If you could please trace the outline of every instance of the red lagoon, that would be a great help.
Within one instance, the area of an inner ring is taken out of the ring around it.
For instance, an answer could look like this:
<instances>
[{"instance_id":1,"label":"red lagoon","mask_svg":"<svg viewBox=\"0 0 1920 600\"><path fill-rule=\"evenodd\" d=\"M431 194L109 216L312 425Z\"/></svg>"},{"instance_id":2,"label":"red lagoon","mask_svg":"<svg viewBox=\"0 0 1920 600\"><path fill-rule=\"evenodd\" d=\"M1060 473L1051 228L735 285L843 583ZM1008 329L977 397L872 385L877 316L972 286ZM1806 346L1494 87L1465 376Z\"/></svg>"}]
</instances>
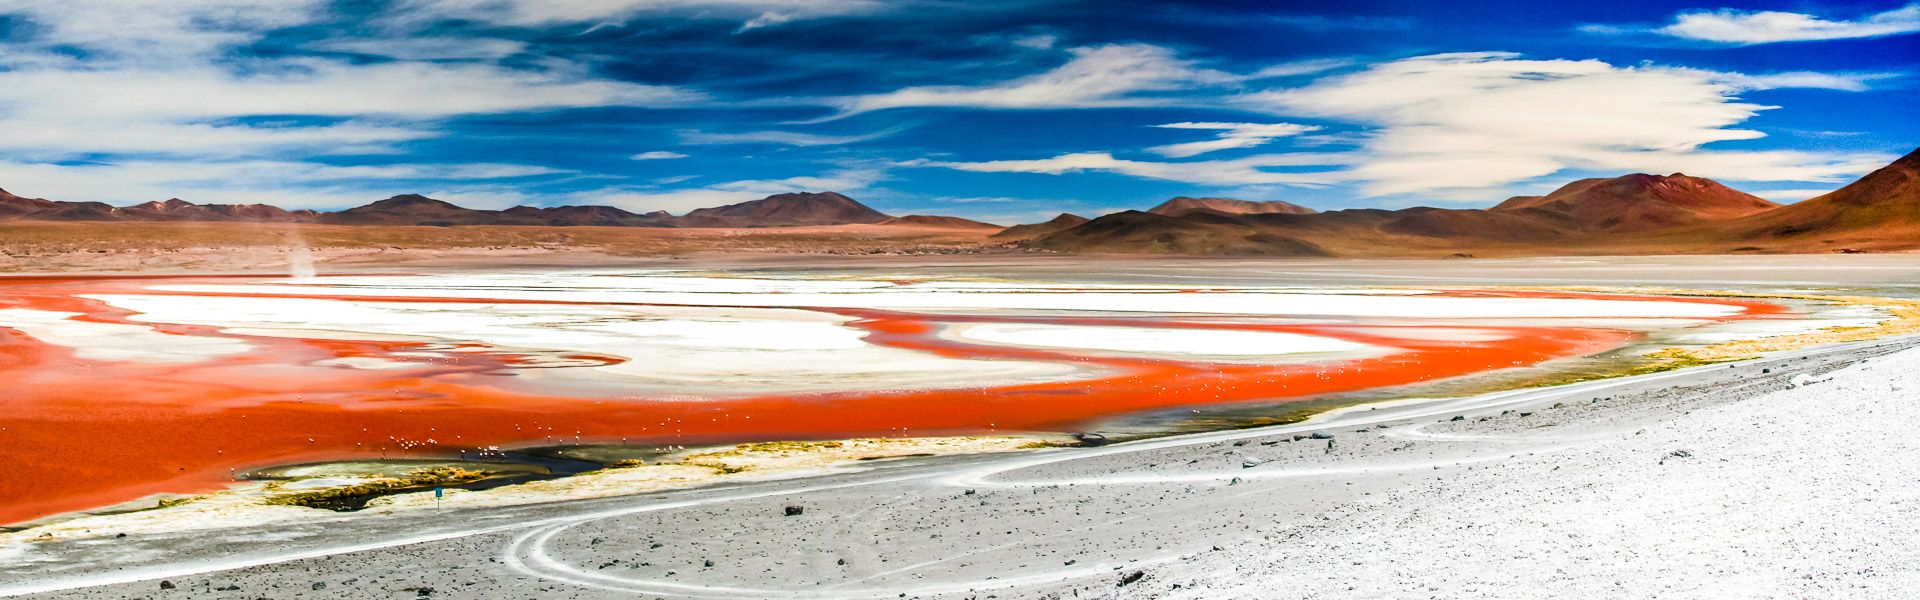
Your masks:
<instances>
[{"instance_id":1,"label":"red lagoon","mask_svg":"<svg viewBox=\"0 0 1920 600\"><path fill-rule=\"evenodd\" d=\"M635 399L628 393L589 398L576 389L542 392L513 376L524 360L513 353L476 347L418 370L366 370L314 364L341 357L389 357L425 346L414 342L352 341L234 335L211 327L138 323L168 334L241 338L255 349L245 354L185 364L93 360L0 326L0 462L0 524L119 503L158 493L195 493L223 488L237 469L309 461L446 455L467 448L614 441L668 444L702 440L807 439L1026 431L1071 431L1112 415L1182 406L1284 400L1414 383L1597 353L1621 346L1638 334L1621 328L1473 325L1501 336L1493 341L1424 340L1389 335L1397 325L1346 326L1183 321L1164 318L1081 318L969 316L810 308L850 316L872 344L961 358L1063 361L1099 368L1093 379L960 389L794 394L690 401ZM1334 363L1266 365L1117 357L968 343L939 337L943 325L961 322L1013 322L1285 332L1329 337L1392 349L1389 354ZM0 307L78 313L76 320L125 324L132 313L79 295L107 293L164 294L144 288L156 278L36 278L0 278ZM1745 307L1734 319L1779 314L1781 306L1733 300L1526 292L1452 292L1456 294L1710 302ZM515 304L499 299L351 297L355 301ZM619 357L582 355L584 361L618 362Z\"/></svg>"}]
</instances>

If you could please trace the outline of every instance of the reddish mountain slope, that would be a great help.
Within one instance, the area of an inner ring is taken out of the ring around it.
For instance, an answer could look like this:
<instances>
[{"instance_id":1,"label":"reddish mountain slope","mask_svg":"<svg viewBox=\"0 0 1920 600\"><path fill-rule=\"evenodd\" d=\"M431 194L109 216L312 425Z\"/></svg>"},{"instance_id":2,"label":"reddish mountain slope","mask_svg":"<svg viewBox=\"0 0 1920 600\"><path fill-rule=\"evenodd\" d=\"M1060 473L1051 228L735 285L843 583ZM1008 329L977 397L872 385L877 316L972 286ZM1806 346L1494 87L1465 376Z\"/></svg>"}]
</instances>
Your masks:
<instances>
[{"instance_id":1,"label":"reddish mountain slope","mask_svg":"<svg viewBox=\"0 0 1920 600\"><path fill-rule=\"evenodd\" d=\"M0 188L0 218L16 218L32 214L56 210L60 207L60 203L43 199L19 197Z\"/></svg>"},{"instance_id":2,"label":"reddish mountain slope","mask_svg":"<svg viewBox=\"0 0 1920 600\"><path fill-rule=\"evenodd\" d=\"M1886 166L1866 175L1853 183L1827 194L1741 220L1731 229L1743 237L1758 240L1802 238L1809 239L1841 236L1850 238L1875 237L1890 238L1881 242L1896 245L1903 241L1910 247L1920 245L1920 208L1920 149Z\"/></svg>"},{"instance_id":3,"label":"reddish mountain slope","mask_svg":"<svg viewBox=\"0 0 1920 600\"><path fill-rule=\"evenodd\" d=\"M1198 210L1206 210L1229 214L1314 214L1316 210L1282 201L1250 201L1225 198L1196 198L1181 196L1172 199L1145 212L1164 216L1177 217Z\"/></svg>"},{"instance_id":4,"label":"reddish mountain slope","mask_svg":"<svg viewBox=\"0 0 1920 600\"><path fill-rule=\"evenodd\" d=\"M236 221L259 222L304 222L313 220L316 213L307 210L289 211L274 206L262 204L228 205L198 205L175 198L162 202L149 202L117 209L118 218L126 220L151 221Z\"/></svg>"},{"instance_id":5,"label":"reddish mountain slope","mask_svg":"<svg viewBox=\"0 0 1920 600\"><path fill-rule=\"evenodd\" d=\"M1263 228L1242 216L1199 210L1174 217L1138 211L1128 211L1106 215L1074 227L1035 238L1024 243L1030 247L1067 252L1189 254L1260 256L1328 256L1329 252L1315 244L1299 238Z\"/></svg>"},{"instance_id":6,"label":"reddish mountain slope","mask_svg":"<svg viewBox=\"0 0 1920 600\"><path fill-rule=\"evenodd\" d=\"M1060 231L1074 227L1089 221L1087 218L1067 213L1063 213L1048 221L1040 223L1015 225L989 237L1004 240L1025 240Z\"/></svg>"},{"instance_id":7,"label":"reddish mountain slope","mask_svg":"<svg viewBox=\"0 0 1920 600\"><path fill-rule=\"evenodd\" d=\"M909 215L887 219L878 223L880 225L951 229L982 229L1003 230L1003 226L956 217L928 215Z\"/></svg>"},{"instance_id":8,"label":"reddish mountain slope","mask_svg":"<svg viewBox=\"0 0 1920 600\"><path fill-rule=\"evenodd\" d=\"M717 207L696 209L676 219L676 225L686 227L772 227L880 223L892 217L864 205L848 197L835 192L803 193L778 194L759 200Z\"/></svg>"},{"instance_id":9,"label":"reddish mountain slope","mask_svg":"<svg viewBox=\"0 0 1920 600\"><path fill-rule=\"evenodd\" d=\"M1493 208L1494 212L1533 212L1557 218L1577 228L1590 231L1644 231L1697 223L1737 219L1780 207L1775 203L1732 189L1710 179L1691 177L1678 173L1668 176L1634 174L1608 179L1588 179L1572 182L1545 196L1525 196L1512 198Z\"/></svg>"}]
</instances>

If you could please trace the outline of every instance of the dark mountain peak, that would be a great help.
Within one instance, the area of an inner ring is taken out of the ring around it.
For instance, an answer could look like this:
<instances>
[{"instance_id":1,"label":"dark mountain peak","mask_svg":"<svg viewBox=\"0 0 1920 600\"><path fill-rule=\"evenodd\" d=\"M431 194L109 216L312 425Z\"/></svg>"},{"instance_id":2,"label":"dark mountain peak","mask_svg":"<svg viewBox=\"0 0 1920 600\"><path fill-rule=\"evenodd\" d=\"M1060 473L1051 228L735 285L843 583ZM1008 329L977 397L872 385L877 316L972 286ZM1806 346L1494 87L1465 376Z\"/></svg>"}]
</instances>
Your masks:
<instances>
[{"instance_id":1,"label":"dark mountain peak","mask_svg":"<svg viewBox=\"0 0 1920 600\"><path fill-rule=\"evenodd\" d=\"M697 209L689 212L680 219L682 225L697 227L768 227L878 223L893 218L837 192L800 192L777 194L758 200L723 206Z\"/></svg>"},{"instance_id":2,"label":"dark mountain peak","mask_svg":"<svg viewBox=\"0 0 1920 600\"><path fill-rule=\"evenodd\" d=\"M908 215L884 220L878 224L886 225L951 229L989 229L1000 230L1005 228L998 225L958 217L930 215Z\"/></svg>"},{"instance_id":3,"label":"dark mountain peak","mask_svg":"<svg viewBox=\"0 0 1920 600\"><path fill-rule=\"evenodd\" d=\"M1635 173L1612 178L1593 178L1574 181L1544 196L1521 196L1508 199L1491 209L1500 212L1525 210L1552 215L1579 229L1604 231L1643 230L1698 222L1731 220L1778 208L1778 204L1732 189L1713 180L1676 173L1666 176L1643 173Z\"/></svg>"},{"instance_id":4,"label":"dark mountain peak","mask_svg":"<svg viewBox=\"0 0 1920 600\"><path fill-rule=\"evenodd\" d=\"M1152 208L1145 212L1167 216L1179 216L1196 211L1209 211L1228 214L1311 214L1317 212L1312 209L1283 201L1251 201L1226 198L1217 198L1207 197L1199 198L1179 196Z\"/></svg>"},{"instance_id":5,"label":"dark mountain peak","mask_svg":"<svg viewBox=\"0 0 1920 600\"><path fill-rule=\"evenodd\" d=\"M364 206L351 209L345 212L374 210L389 211L451 210L456 211L464 211L468 209L443 201L416 194L404 194L377 201Z\"/></svg>"}]
</instances>

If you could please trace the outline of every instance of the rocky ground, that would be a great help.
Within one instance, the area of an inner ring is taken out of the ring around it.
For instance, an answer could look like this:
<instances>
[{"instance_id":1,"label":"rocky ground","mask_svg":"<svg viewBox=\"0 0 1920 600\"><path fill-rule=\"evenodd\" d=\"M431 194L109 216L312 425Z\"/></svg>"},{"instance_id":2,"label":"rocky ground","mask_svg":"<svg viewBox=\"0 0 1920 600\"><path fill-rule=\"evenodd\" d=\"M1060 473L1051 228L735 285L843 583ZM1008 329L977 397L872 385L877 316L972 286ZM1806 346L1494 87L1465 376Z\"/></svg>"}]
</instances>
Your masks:
<instances>
[{"instance_id":1,"label":"rocky ground","mask_svg":"<svg viewBox=\"0 0 1920 600\"><path fill-rule=\"evenodd\" d=\"M1631 378L1450 400L1374 405L1332 413L1305 424L1034 453L881 461L834 475L609 499L361 519L322 519L270 529L47 542L10 548L0 558L0 592L91 598L901 597L986 598L1556 597L1603 594L1643 597L1896 596L1920 582L1913 540L1919 514L1920 406L1906 400L1920 387L1920 350L1888 355L1914 342L1895 340Z\"/></svg>"}]
</instances>

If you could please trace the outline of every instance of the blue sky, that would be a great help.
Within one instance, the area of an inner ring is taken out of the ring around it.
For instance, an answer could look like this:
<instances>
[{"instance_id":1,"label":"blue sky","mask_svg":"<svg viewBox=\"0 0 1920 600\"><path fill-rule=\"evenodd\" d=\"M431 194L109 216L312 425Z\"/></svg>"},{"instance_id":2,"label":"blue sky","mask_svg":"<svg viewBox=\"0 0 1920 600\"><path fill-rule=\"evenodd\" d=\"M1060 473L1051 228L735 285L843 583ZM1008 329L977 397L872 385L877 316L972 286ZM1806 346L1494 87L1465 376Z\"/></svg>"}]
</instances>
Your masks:
<instances>
[{"instance_id":1,"label":"blue sky","mask_svg":"<svg viewBox=\"0 0 1920 600\"><path fill-rule=\"evenodd\" d=\"M1877 2L1666 3L1662 2L1096 2L913 0L0 0L0 187L28 196L127 203L166 198L331 209L414 191L472 206L596 204L678 212L789 191L839 190L889 212L954 214L1010 223L1149 206L1176 194L1288 200L1316 207L1487 206L1513 194L1543 192L1575 178L1641 171L1709 176L1778 201L1795 201L1838 186L1920 144L1914 72L1920 60L1920 4Z\"/></svg>"}]
</instances>

